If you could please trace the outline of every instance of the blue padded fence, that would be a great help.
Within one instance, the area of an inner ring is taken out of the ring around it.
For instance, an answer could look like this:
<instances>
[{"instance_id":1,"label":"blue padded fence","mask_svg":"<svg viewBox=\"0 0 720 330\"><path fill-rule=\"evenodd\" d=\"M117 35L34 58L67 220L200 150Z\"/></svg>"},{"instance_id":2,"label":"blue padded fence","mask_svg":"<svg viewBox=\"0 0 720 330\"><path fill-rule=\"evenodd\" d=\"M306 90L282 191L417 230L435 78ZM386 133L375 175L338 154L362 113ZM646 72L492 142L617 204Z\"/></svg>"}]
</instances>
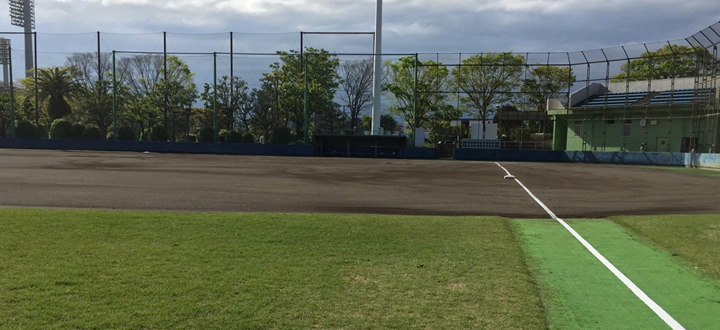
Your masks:
<instances>
[{"instance_id":1,"label":"blue padded fence","mask_svg":"<svg viewBox=\"0 0 720 330\"><path fill-rule=\"evenodd\" d=\"M19 149L71 150L96 151L116 151L170 153L213 154L236 155L290 156L310 157L314 155L314 146L294 145L252 144L206 143L156 142L124 141L85 140L69 139L17 139L1 138L0 143L0 148Z\"/></svg>"}]
</instances>

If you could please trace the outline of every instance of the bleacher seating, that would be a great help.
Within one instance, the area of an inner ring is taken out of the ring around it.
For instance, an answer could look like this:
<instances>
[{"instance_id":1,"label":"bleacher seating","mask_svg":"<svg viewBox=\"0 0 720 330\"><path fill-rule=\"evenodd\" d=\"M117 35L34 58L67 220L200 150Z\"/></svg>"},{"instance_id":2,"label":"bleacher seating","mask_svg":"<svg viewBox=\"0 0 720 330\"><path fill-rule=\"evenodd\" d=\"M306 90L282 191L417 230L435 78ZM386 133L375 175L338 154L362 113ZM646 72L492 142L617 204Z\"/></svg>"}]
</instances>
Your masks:
<instances>
[{"instance_id":1,"label":"bleacher seating","mask_svg":"<svg viewBox=\"0 0 720 330\"><path fill-rule=\"evenodd\" d=\"M714 93L714 89L708 88L704 89L682 89L671 91L664 91L650 100L649 100L648 104L652 105L673 104L689 104L703 102L707 101Z\"/></svg>"},{"instance_id":2,"label":"bleacher seating","mask_svg":"<svg viewBox=\"0 0 720 330\"><path fill-rule=\"evenodd\" d=\"M592 99L586 104L581 104L581 106L586 107L618 107L631 106L646 97L650 93L646 92L634 92L630 93L609 93L602 95L600 95Z\"/></svg>"}]
</instances>

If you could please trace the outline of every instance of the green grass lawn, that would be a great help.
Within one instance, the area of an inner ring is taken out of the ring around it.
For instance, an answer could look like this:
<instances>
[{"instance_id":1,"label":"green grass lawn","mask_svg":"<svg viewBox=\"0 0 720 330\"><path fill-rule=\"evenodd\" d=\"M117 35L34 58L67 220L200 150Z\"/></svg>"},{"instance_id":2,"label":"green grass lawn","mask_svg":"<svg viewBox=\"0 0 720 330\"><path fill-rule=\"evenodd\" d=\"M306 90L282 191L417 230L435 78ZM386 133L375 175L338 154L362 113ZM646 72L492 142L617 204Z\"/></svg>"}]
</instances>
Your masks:
<instances>
[{"instance_id":1,"label":"green grass lawn","mask_svg":"<svg viewBox=\"0 0 720 330\"><path fill-rule=\"evenodd\" d=\"M679 167L657 166L648 166L650 168L680 173L709 176L720 177L720 171L716 170L706 169L693 168Z\"/></svg>"},{"instance_id":2,"label":"green grass lawn","mask_svg":"<svg viewBox=\"0 0 720 330\"><path fill-rule=\"evenodd\" d=\"M662 248L675 257L682 260L697 268L701 272L720 281L720 215L668 215L666 216L634 216L612 217L611 220L621 225L636 234L646 238L654 244Z\"/></svg>"},{"instance_id":3,"label":"green grass lawn","mask_svg":"<svg viewBox=\"0 0 720 330\"><path fill-rule=\"evenodd\" d=\"M509 220L492 217L416 217L349 215L224 214L0 209L0 328L199 328L288 329L331 328L361 329L394 328L469 329L473 328L532 329L547 327L536 284L526 265L526 259Z\"/></svg>"},{"instance_id":4,"label":"green grass lawn","mask_svg":"<svg viewBox=\"0 0 720 330\"><path fill-rule=\"evenodd\" d=\"M653 329L666 327L662 321L559 224L553 221L515 220L524 244L541 284L543 300L547 307L550 327L558 329L596 328L601 329ZM652 299L683 325L690 329L706 329L717 328L717 317L720 313L720 282L700 274L685 263L677 262L671 254L651 244L646 244L646 239L628 232L622 227L608 220L568 220L571 226ZM698 243L688 244L687 250L694 250L693 245ZM656 222L653 227L663 225Z\"/></svg>"}]
</instances>

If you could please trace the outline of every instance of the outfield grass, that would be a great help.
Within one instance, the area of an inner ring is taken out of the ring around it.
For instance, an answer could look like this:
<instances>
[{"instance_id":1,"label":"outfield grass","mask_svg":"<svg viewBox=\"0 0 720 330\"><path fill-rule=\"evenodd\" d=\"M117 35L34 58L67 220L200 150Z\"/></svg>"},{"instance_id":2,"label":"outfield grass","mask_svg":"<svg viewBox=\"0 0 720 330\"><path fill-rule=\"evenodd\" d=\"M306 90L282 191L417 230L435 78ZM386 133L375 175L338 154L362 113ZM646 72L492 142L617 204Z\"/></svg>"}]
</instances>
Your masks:
<instances>
[{"instance_id":1,"label":"outfield grass","mask_svg":"<svg viewBox=\"0 0 720 330\"><path fill-rule=\"evenodd\" d=\"M565 329L588 328L616 329L620 328L633 329L665 328L664 323L588 252L564 228L554 221L515 220L540 280L543 298L546 304L551 328ZM720 282L702 276L685 264L677 262L669 253L650 244L645 244L645 240L629 233L622 227L608 220L568 220L571 226L652 299L662 307L681 324L689 329L709 329L717 327L717 317L720 313Z\"/></svg>"},{"instance_id":2,"label":"outfield grass","mask_svg":"<svg viewBox=\"0 0 720 330\"><path fill-rule=\"evenodd\" d=\"M649 168L657 169L674 172L708 176L720 177L720 171L716 170L704 169L693 168L679 167L657 166L650 166Z\"/></svg>"},{"instance_id":3,"label":"outfield grass","mask_svg":"<svg viewBox=\"0 0 720 330\"><path fill-rule=\"evenodd\" d=\"M614 217L610 219L638 235L646 238L651 242L667 251L675 257L685 261L703 273L720 281L720 215L668 215L666 216L630 216Z\"/></svg>"},{"instance_id":4,"label":"outfield grass","mask_svg":"<svg viewBox=\"0 0 720 330\"><path fill-rule=\"evenodd\" d=\"M525 258L508 219L468 217L457 218L347 215L308 215L220 214L0 209L0 328L219 328L274 329L343 328L352 329L399 328L467 329L476 328L545 328L546 323L537 287L525 263Z\"/></svg>"}]
</instances>

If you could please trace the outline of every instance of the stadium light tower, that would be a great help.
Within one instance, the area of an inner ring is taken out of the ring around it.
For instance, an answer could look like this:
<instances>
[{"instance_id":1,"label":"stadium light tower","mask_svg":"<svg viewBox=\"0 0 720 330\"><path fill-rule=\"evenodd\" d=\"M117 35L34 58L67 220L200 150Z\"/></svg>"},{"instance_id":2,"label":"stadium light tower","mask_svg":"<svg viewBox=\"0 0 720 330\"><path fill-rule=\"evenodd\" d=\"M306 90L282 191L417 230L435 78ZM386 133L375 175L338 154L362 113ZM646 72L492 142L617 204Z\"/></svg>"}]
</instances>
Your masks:
<instances>
[{"instance_id":1,"label":"stadium light tower","mask_svg":"<svg viewBox=\"0 0 720 330\"><path fill-rule=\"evenodd\" d=\"M10 10L11 24L20 27L24 27L25 45L25 55L26 77L32 76L31 71L34 67L33 62L33 54L32 31L35 27L35 11L34 0L9 0Z\"/></svg>"},{"instance_id":2,"label":"stadium light tower","mask_svg":"<svg viewBox=\"0 0 720 330\"><path fill-rule=\"evenodd\" d=\"M381 109L381 94L382 72L382 0L376 0L376 23L374 45L374 64L373 97L372 117L371 130L371 135L380 135Z\"/></svg>"}]
</instances>

